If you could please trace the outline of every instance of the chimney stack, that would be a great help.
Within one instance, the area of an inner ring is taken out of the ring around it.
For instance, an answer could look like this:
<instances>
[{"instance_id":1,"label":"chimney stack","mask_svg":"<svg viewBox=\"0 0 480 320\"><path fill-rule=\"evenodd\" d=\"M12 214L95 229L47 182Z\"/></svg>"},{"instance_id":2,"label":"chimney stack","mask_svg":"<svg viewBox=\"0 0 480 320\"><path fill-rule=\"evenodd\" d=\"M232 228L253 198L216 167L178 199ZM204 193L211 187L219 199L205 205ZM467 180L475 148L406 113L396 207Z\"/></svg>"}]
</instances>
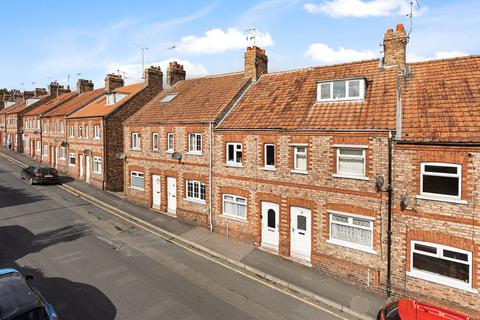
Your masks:
<instances>
[{"instance_id":1,"label":"chimney stack","mask_svg":"<svg viewBox=\"0 0 480 320\"><path fill-rule=\"evenodd\" d=\"M12 89L14 90L11 90L11 100L17 102L23 99L23 94L20 90L16 89Z\"/></svg>"},{"instance_id":2,"label":"chimney stack","mask_svg":"<svg viewBox=\"0 0 480 320\"><path fill-rule=\"evenodd\" d=\"M184 69L183 65L178 64L176 61L172 61L174 62L169 62L169 66L167 69L167 77L166 81L168 86L172 86L177 82L183 80L185 80L186 72Z\"/></svg>"},{"instance_id":3,"label":"chimney stack","mask_svg":"<svg viewBox=\"0 0 480 320\"><path fill-rule=\"evenodd\" d=\"M151 66L148 68L146 68L144 73L145 77L145 83L147 87L156 87L160 90L159 91L163 90L163 72L162 72L160 67L158 66Z\"/></svg>"},{"instance_id":4,"label":"chimney stack","mask_svg":"<svg viewBox=\"0 0 480 320\"><path fill-rule=\"evenodd\" d=\"M35 88L34 93L34 97L37 98L43 95L46 95L48 93L46 89L44 88Z\"/></svg>"},{"instance_id":5,"label":"chimney stack","mask_svg":"<svg viewBox=\"0 0 480 320\"><path fill-rule=\"evenodd\" d=\"M384 36L383 48L384 54L384 64L386 67L391 66L396 66L402 72L406 65L406 47L408 40L403 24L397 24L395 32L393 29L388 29Z\"/></svg>"},{"instance_id":6,"label":"chimney stack","mask_svg":"<svg viewBox=\"0 0 480 320\"><path fill-rule=\"evenodd\" d=\"M268 73L268 58L265 52L265 50L256 46L248 47L244 55L245 72L245 76L251 78L255 83L261 75Z\"/></svg>"},{"instance_id":7,"label":"chimney stack","mask_svg":"<svg viewBox=\"0 0 480 320\"><path fill-rule=\"evenodd\" d=\"M77 82L77 92L80 94L82 94L89 91L93 91L94 87L94 85L92 81L90 80L82 79L78 79Z\"/></svg>"},{"instance_id":8,"label":"chimney stack","mask_svg":"<svg viewBox=\"0 0 480 320\"><path fill-rule=\"evenodd\" d=\"M26 100L31 98L35 96L35 92L33 91L24 91L23 94L23 98L26 102Z\"/></svg>"},{"instance_id":9,"label":"chimney stack","mask_svg":"<svg viewBox=\"0 0 480 320\"><path fill-rule=\"evenodd\" d=\"M107 74L107 75L105 78L105 88L106 92L110 92L116 89L116 88L123 87L124 85L124 79L120 76L122 75L111 74Z\"/></svg>"}]
</instances>

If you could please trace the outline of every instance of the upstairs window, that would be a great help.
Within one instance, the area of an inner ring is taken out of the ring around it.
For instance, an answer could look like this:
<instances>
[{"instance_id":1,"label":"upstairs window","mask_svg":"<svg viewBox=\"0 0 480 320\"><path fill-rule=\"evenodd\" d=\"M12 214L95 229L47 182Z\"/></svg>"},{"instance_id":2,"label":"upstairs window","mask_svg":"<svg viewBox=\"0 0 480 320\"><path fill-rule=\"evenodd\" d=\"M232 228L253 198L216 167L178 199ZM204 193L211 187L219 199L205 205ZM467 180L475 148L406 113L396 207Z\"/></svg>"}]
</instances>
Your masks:
<instances>
[{"instance_id":1,"label":"upstairs window","mask_svg":"<svg viewBox=\"0 0 480 320\"><path fill-rule=\"evenodd\" d=\"M167 152L173 152L174 150L174 133L168 133L167 136Z\"/></svg>"},{"instance_id":2,"label":"upstairs window","mask_svg":"<svg viewBox=\"0 0 480 320\"><path fill-rule=\"evenodd\" d=\"M198 133L190 133L189 136L189 153L201 154L202 150L202 135Z\"/></svg>"},{"instance_id":3,"label":"upstairs window","mask_svg":"<svg viewBox=\"0 0 480 320\"><path fill-rule=\"evenodd\" d=\"M65 123L61 122L59 124L59 129L60 133L64 133L64 124Z\"/></svg>"},{"instance_id":4,"label":"upstairs window","mask_svg":"<svg viewBox=\"0 0 480 320\"><path fill-rule=\"evenodd\" d=\"M69 126L69 136L70 138L74 138L74 126Z\"/></svg>"},{"instance_id":5,"label":"upstairs window","mask_svg":"<svg viewBox=\"0 0 480 320\"><path fill-rule=\"evenodd\" d=\"M307 146L294 146L294 166L293 171L295 172L306 173L307 171Z\"/></svg>"},{"instance_id":6,"label":"upstairs window","mask_svg":"<svg viewBox=\"0 0 480 320\"><path fill-rule=\"evenodd\" d=\"M158 150L158 133L153 133L152 136L152 149L154 150Z\"/></svg>"},{"instance_id":7,"label":"upstairs window","mask_svg":"<svg viewBox=\"0 0 480 320\"><path fill-rule=\"evenodd\" d=\"M89 139L89 126L85 125L85 139Z\"/></svg>"},{"instance_id":8,"label":"upstairs window","mask_svg":"<svg viewBox=\"0 0 480 320\"><path fill-rule=\"evenodd\" d=\"M227 155L226 159L227 165L237 166L241 166L242 164L242 153L243 155L242 148L242 144L240 143L227 143L226 146L226 151Z\"/></svg>"},{"instance_id":9,"label":"upstairs window","mask_svg":"<svg viewBox=\"0 0 480 320\"><path fill-rule=\"evenodd\" d=\"M80 126L78 128L78 137L81 138L83 137L83 128L84 127Z\"/></svg>"},{"instance_id":10,"label":"upstairs window","mask_svg":"<svg viewBox=\"0 0 480 320\"><path fill-rule=\"evenodd\" d=\"M265 144L264 147L264 167L267 169L275 169L275 145L273 144Z\"/></svg>"},{"instance_id":11,"label":"upstairs window","mask_svg":"<svg viewBox=\"0 0 480 320\"><path fill-rule=\"evenodd\" d=\"M135 132L131 134L131 148L135 150L140 150L141 148L141 146L140 133L135 133Z\"/></svg>"},{"instance_id":12,"label":"upstairs window","mask_svg":"<svg viewBox=\"0 0 480 320\"><path fill-rule=\"evenodd\" d=\"M352 176L365 177L365 150L358 148L345 148L341 147L337 149L337 174L344 176Z\"/></svg>"},{"instance_id":13,"label":"upstairs window","mask_svg":"<svg viewBox=\"0 0 480 320\"><path fill-rule=\"evenodd\" d=\"M364 99L365 83L365 79L353 79L349 80L340 80L325 82L319 82L317 85L317 101L323 102L332 101L359 100Z\"/></svg>"},{"instance_id":14,"label":"upstairs window","mask_svg":"<svg viewBox=\"0 0 480 320\"><path fill-rule=\"evenodd\" d=\"M461 200L461 173L462 167L461 165L441 163L421 163L421 194L422 196Z\"/></svg>"},{"instance_id":15,"label":"upstairs window","mask_svg":"<svg viewBox=\"0 0 480 320\"><path fill-rule=\"evenodd\" d=\"M100 125L95 125L94 128L94 139L100 139Z\"/></svg>"}]
</instances>

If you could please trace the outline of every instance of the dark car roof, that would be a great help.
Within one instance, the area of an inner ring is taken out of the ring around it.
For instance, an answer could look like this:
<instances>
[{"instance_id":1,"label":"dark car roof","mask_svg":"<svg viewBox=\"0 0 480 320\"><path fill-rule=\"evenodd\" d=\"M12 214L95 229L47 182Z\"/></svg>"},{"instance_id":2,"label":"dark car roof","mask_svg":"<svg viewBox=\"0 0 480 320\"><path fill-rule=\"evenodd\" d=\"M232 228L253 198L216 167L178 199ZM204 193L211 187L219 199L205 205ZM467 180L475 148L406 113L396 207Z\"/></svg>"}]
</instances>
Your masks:
<instances>
[{"instance_id":1,"label":"dark car roof","mask_svg":"<svg viewBox=\"0 0 480 320\"><path fill-rule=\"evenodd\" d=\"M37 294L33 292L31 288L25 281L19 272L10 272L12 273L7 273L0 276L0 318L3 320L8 320L27 311L40 306L40 302Z\"/></svg>"}]
</instances>

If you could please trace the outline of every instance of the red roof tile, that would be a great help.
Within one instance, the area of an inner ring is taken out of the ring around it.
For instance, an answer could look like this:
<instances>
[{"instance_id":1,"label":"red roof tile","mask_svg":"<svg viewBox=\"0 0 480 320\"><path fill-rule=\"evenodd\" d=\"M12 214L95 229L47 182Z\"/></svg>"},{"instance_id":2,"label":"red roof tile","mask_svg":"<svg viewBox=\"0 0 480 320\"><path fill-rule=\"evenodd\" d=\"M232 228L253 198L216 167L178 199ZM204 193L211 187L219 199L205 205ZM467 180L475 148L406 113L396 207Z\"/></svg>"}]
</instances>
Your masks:
<instances>
[{"instance_id":1,"label":"red roof tile","mask_svg":"<svg viewBox=\"0 0 480 320\"><path fill-rule=\"evenodd\" d=\"M164 90L133 115L126 122L130 122L180 123L205 122L215 121L226 109L230 105L239 93L250 81L242 72L185 80L178 82L170 89ZM159 102L169 94L177 94L174 99L169 102Z\"/></svg>"},{"instance_id":2,"label":"red roof tile","mask_svg":"<svg viewBox=\"0 0 480 320\"><path fill-rule=\"evenodd\" d=\"M75 98L73 97L78 96L78 93L74 92L68 92L70 93L65 93L49 101L34 107L29 111L25 113L25 116L37 115L41 115L41 114L50 110L51 109L56 107L69 100Z\"/></svg>"},{"instance_id":3,"label":"red roof tile","mask_svg":"<svg viewBox=\"0 0 480 320\"><path fill-rule=\"evenodd\" d=\"M82 107L96 99L105 92L105 88L101 88L91 91L89 91L79 95L70 101L66 102L50 111L44 114L43 117L59 116L63 116L67 115L72 112L76 111L77 109Z\"/></svg>"},{"instance_id":4,"label":"red roof tile","mask_svg":"<svg viewBox=\"0 0 480 320\"><path fill-rule=\"evenodd\" d=\"M380 69L378 65L378 60L370 60L350 63L302 69L262 75L256 83L252 85L247 92L217 128L224 129L327 129L393 129L395 125L395 86L396 80L394 68ZM337 79L356 78L366 78L367 84L364 101L326 102L317 102L317 82Z\"/></svg>"},{"instance_id":5,"label":"red roof tile","mask_svg":"<svg viewBox=\"0 0 480 320\"><path fill-rule=\"evenodd\" d=\"M145 88L145 84L143 82L141 83L134 84L127 86L121 87L114 90L116 92L125 93L129 95L118 102L110 105L106 104L106 95L101 96L100 98L91 103L70 115L67 117L70 118L99 117L103 117L116 109L122 105L132 97L138 93Z\"/></svg>"}]
</instances>

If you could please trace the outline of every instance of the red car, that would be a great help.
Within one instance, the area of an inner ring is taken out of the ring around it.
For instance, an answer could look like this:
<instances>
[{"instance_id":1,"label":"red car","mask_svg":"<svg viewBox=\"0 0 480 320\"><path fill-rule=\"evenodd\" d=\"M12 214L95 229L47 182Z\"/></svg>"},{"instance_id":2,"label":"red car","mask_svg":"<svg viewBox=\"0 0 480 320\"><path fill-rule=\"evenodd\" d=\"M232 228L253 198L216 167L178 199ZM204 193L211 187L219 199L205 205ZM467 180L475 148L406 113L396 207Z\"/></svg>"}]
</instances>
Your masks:
<instances>
[{"instance_id":1,"label":"red car","mask_svg":"<svg viewBox=\"0 0 480 320\"><path fill-rule=\"evenodd\" d=\"M400 299L400 300L387 304L384 308L379 311L377 318L379 320L470 320L470 317L465 316L440 308L421 303L413 300L405 299Z\"/></svg>"}]
</instances>

